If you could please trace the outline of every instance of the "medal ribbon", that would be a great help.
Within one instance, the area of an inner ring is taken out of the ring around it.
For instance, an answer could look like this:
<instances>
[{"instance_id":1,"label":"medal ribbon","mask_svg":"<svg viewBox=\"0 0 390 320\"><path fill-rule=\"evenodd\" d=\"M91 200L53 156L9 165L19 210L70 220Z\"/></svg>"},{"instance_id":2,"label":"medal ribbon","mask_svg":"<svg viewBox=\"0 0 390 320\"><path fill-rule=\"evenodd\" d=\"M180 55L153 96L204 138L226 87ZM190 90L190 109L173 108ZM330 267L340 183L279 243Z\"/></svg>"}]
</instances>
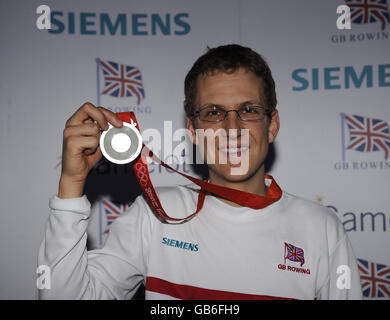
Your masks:
<instances>
[{"instance_id":1,"label":"medal ribbon","mask_svg":"<svg viewBox=\"0 0 390 320\"><path fill-rule=\"evenodd\" d=\"M230 188L220 186L201 180L180 172L174 169L159 159L150 149L144 145L141 154L133 165L134 171L139 184L153 211L162 221L183 222L189 220L194 216L202 209L206 193L209 192L236 203L240 205L254 209L262 209L273 203L281 198L282 191L271 175L265 175L265 179L270 179L271 183L265 197L258 195ZM198 197L198 201L196 211L185 218L174 218L167 215L161 204L150 179L146 157L149 157L166 168L171 170L181 175L201 187ZM122 112L117 114L120 120L130 123L133 121L137 129L140 130L135 116L133 112Z\"/></svg>"}]
</instances>

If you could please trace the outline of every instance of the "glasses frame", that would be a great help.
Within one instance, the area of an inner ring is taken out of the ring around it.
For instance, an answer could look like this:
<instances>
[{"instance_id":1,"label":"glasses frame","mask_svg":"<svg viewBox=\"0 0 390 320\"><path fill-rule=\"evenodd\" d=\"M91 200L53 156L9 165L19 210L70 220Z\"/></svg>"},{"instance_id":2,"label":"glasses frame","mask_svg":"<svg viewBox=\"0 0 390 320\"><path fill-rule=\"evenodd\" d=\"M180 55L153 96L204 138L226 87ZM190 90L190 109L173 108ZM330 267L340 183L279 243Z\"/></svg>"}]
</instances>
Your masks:
<instances>
[{"instance_id":1,"label":"glasses frame","mask_svg":"<svg viewBox=\"0 0 390 320\"><path fill-rule=\"evenodd\" d=\"M238 119L242 121L258 121L263 120L266 116L265 111L265 107L261 106L262 105L252 104L254 105L250 105L242 106L239 110L233 109L225 110L221 107L221 111L223 110L225 113L224 118L220 120L213 121L201 119L200 116L201 111L202 111L208 108L213 107L212 105L204 107L194 112L193 117L199 117L199 120L202 121L212 123L218 123L226 120L227 116L229 112L236 112ZM239 113L240 110L245 108L247 107L255 107L261 109L262 109L263 117L258 119L242 119Z\"/></svg>"}]
</instances>

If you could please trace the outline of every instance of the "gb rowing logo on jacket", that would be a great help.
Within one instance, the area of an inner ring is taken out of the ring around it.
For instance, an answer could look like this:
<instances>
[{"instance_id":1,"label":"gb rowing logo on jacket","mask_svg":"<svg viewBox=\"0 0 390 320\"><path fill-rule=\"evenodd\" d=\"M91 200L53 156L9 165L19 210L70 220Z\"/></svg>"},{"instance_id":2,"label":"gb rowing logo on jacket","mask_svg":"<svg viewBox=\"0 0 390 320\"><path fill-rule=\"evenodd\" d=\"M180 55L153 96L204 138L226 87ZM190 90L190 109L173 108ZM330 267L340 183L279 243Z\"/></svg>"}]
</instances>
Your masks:
<instances>
[{"instance_id":1,"label":"gb rowing logo on jacket","mask_svg":"<svg viewBox=\"0 0 390 320\"><path fill-rule=\"evenodd\" d=\"M281 270L289 271L303 274L310 275L310 269L302 267L305 263L305 260L304 249L289 243L285 242L284 243L284 263L277 266ZM295 263L291 263L288 261L291 261ZM287 262L288 264L285 263Z\"/></svg>"}]
</instances>

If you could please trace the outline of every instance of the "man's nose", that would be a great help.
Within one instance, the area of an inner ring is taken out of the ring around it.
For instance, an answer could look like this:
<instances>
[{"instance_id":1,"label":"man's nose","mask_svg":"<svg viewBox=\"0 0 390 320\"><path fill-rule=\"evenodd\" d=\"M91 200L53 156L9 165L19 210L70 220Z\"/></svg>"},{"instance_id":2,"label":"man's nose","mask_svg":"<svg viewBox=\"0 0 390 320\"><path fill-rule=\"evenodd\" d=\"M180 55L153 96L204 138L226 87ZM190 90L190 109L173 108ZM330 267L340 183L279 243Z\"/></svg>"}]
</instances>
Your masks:
<instances>
[{"instance_id":1,"label":"man's nose","mask_svg":"<svg viewBox=\"0 0 390 320\"><path fill-rule=\"evenodd\" d=\"M233 129L239 130L241 127L239 115L237 111L235 110L228 110L226 116L224 123L225 128L226 130Z\"/></svg>"}]
</instances>

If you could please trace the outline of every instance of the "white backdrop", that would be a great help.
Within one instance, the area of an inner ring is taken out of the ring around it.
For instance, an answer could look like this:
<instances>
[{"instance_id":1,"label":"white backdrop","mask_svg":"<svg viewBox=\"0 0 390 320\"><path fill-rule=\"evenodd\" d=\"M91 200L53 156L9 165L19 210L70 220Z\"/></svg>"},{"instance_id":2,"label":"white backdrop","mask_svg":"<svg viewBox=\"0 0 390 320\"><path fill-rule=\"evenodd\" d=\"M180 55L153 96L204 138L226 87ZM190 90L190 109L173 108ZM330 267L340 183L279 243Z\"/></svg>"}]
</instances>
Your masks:
<instances>
[{"instance_id":1,"label":"white backdrop","mask_svg":"<svg viewBox=\"0 0 390 320\"><path fill-rule=\"evenodd\" d=\"M358 258L374 263L378 269L390 265L390 254L388 248L390 241L390 159L386 157L386 145L362 152L345 148L351 143L346 121L342 123L340 113L363 117L358 119L390 122L390 30L388 23L352 23L352 30L338 30L336 26L336 7L346 2L340 0L288 1L229 0L107 1L0 1L0 134L1 160L0 289L0 299L36 299L36 258L48 213L48 198L57 192L62 144L62 132L66 119L86 101L97 103L97 79L96 58L136 67L141 71L145 96L138 107L135 98L111 98L101 95L101 105L120 111L135 110L142 129L153 128L163 131L164 120L173 120L173 130L184 127L183 84L185 75L197 57L204 53L207 47L235 42L250 47L263 55L269 63L276 81L281 127L275 146L276 159L271 172L284 190L332 207L344 224ZM36 7L46 3L55 12L52 33L36 28ZM101 230L107 228L100 201L95 201L90 240L98 246ZM151 174L154 185L169 185L187 182L178 176L156 166ZM125 28L114 29L114 22L123 18L127 21ZM385 142L390 133L383 124L381 133ZM111 176L126 179L126 175L114 173L110 167ZM108 16L113 25L111 34L106 21ZM101 172L94 172L99 181L105 175ZM371 295L370 286L365 284L366 295ZM181 165L180 170L191 170Z\"/></svg>"}]
</instances>

